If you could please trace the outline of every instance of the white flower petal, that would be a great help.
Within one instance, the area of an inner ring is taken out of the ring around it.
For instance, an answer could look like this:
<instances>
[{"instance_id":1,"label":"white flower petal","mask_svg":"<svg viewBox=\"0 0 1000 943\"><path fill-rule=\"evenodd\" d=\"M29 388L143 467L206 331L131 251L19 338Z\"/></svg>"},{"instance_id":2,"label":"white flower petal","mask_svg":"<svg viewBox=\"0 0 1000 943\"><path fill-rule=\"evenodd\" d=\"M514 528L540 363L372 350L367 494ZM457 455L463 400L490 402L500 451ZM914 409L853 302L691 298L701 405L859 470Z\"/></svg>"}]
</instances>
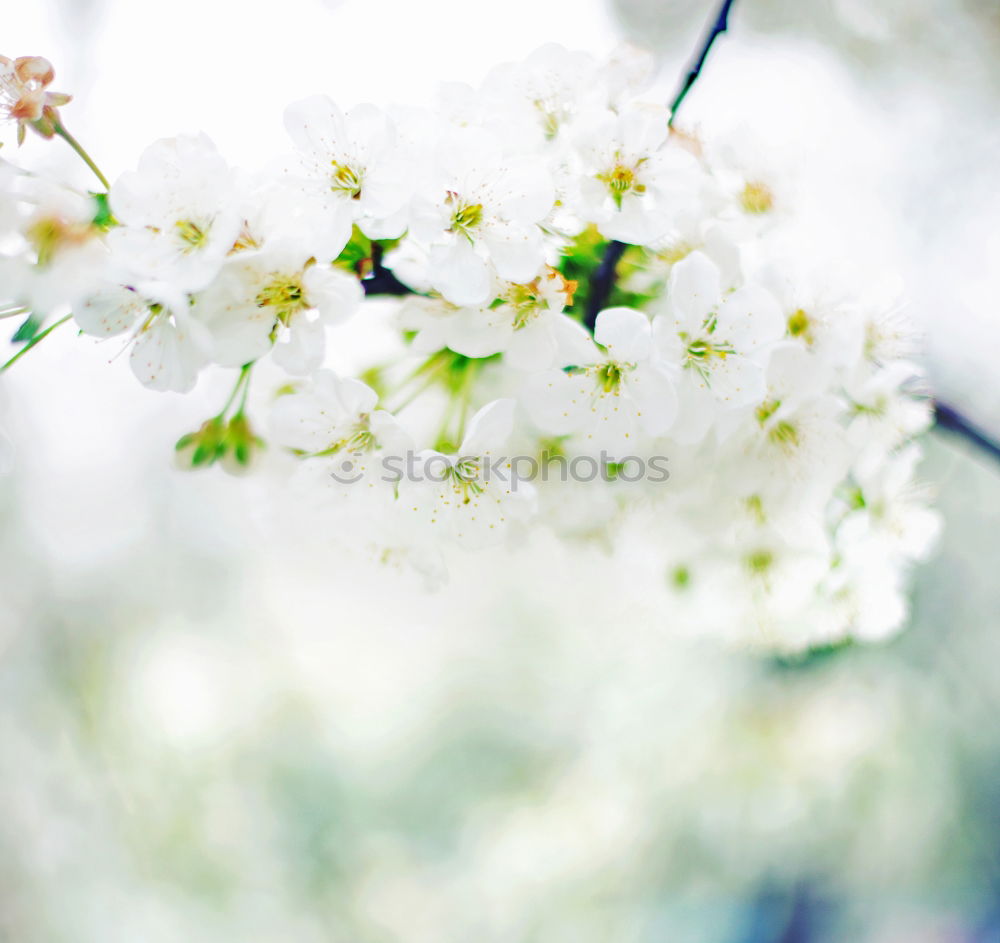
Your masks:
<instances>
[{"instance_id":1,"label":"white flower petal","mask_svg":"<svg viewBox=\"0 0 1000 943\"><path fill-rule=\"evenodd\" d=\"M490 300L494 288L489 265L475 251L466 239L458 238L449 246L436 246L432 248L429 261L431 282L435 289L451 302L458 305L475 305L484 303Z\"/></svg>"},{"instance_id":2,"label":"white flower petal","mask_svg":"<svg viewBox=\"0 0 1000 943\"><path fill-rule=\"evenodd\" d=\"M494 401L481 408L472 418L459 452L463 456L477 456L484 455L504 444L513 431L515 400L508 398L502 398Z\"/></svg>"},{"instance_id":3,"label":"white flower petal","mask_svg":"<svg viewBox=\"0 0 1000 943\"><path fill-rule=\"evenodd\" d=\"M597 316L594 335L595 340L607 349L612 359L617 362L625 363L645 361L650 356L652 344L652 330L648 317L641 312L627 307L617 307L603 310Z\"/></svg>"},{"instance_id":4,"label":"white flower petal","mask_svg":"<svg viewBox=\"0 0 1000 943\"><path fill-rule=\"evenodd\" d=\"M122 286L112 286L92 296L84 303L75 307L73 312L74 318L81 330L88 334L101 337L110 337L120 334L137 323L138 319L148 317L149 307L145 299L136 292Z\"/></svg>"},{"instance_id":5,"label":"white flower petal","mask_svg":"<svg viewBox=\"0 0 1000 943\"><path fill-rule=\"evenodd\" d=\"M161 313L148 328L141 332L132 348L130 364L136 377L147 387L159 391L189 392L195 384L199 370L204 361L200 351L188 332L177 327Z\"/></svg>"},{"instance_id":6,"label":"white flower petal","mask_svg":"<svg viewBox=\"0 0 1000 943\"><path fill-rule=\"evenodd\" d=\"M303 277L303 286L308 303L317 310L324 321L329 324L335 324L344 321L356 312L364 296L363 290L357 278L342 270L328 265L316 264L307 268Z\"/></svg>"},{"instance_id":7,"label":"white flower petal","mask_svg":"<svg viewBox=\"0 0 1000 943\"><path fill-rule=\"evenodd\" d=\"M309 319L303 311L294 317L287 329L283 330L279 339L273 348L273 359L277 364L290 373L297 375L305 375L317 369L322 362L325 352L325 332L323 323L318 319Z\"/></svg>"},{"instance_id":8,"label":"white flower petal","mask_svg":"<svg viewBox=\"0 0 1000 943\"><path fill-rule=\"evenodd\" d=\"M343 149L347 139L344 117L338 106L327 95L314 95L292 103L286 109L284 117L285 127L296 146L319 157L329 159L330 155L343 153Z\"/></svg>"},{"instance_id":9,"label":"white flower petal","mask_svg":"<svg viewBox=\"0 0 1000 943\"><path fill-rule=\"evenodd\" d=\"M719 306L715 330L715 334L731 344L742 353L749 354L763 350L779 341L784 335L785 325L780 308L772 295L763 289L755 286L745 286L727 296Z\"/></svg>"},{"instance_id":10,"label":"white flower petal","mask_svg":"<svg viewBox=\"0 0 1000 943\"><path fill-rule=\"evenodd\" d=\"M671 271L668 298L678 323L689 331L697 330L708 316L719 304L721 291L719 270L703 253L695 251L676 264Z\"/></svg>"}]
</instances>

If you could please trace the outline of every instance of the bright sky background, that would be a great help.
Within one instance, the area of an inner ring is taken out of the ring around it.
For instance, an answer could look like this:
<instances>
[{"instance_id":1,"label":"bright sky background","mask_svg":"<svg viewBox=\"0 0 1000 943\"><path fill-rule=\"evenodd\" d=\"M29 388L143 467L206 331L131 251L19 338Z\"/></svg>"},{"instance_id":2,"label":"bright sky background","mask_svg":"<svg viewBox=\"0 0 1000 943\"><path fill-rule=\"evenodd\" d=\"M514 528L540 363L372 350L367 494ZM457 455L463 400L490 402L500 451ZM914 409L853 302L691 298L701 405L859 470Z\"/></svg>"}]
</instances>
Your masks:
<instances>
[{"instance_id":1,"label":"bright sky background","mask_svg":"<svg viewBox=\"0 0 1000 943\"><path fill-rule=\"evenodd\" d=\"M101 156L113 174L125 169L146 145L157 138L189 130L205 130L233 161L255 163L285 147L281 112L290 101L323 90L346 106L362 101L418 103L427 100L441 80L478 82L495 63L523 57L547 40L603 54L615 46L618 34L603 3L574 0L505 0L501 3L460 0L374 0L246 2L239 0L173 0L169 3L105 0L98 14L85 15L86 0L42 0L28 7L12 29L5 27L4 44L46 56L56 62L60 88L72 89L81 99L67 115L79 127L100 135ZM57 11L72 4L74 22L68 22Z\"/></svg>"}]
</instances>

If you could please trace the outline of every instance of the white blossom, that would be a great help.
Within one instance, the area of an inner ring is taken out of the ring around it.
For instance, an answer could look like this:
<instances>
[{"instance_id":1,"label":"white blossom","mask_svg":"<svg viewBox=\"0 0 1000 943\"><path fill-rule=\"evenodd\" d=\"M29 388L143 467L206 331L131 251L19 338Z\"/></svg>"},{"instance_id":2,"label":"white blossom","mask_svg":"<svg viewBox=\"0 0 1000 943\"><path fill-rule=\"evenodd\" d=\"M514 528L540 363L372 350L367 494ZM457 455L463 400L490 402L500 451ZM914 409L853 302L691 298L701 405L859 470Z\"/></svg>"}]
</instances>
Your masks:
<instances>
[{"instance_id":1,"label":"white blossom","mask_svg":"<svg viewBox=\"0 0 1000 943\"><path fill-rule=\"evenodd\" d=\"M562 313L572 298L573 287L556 271L550 268L528 284L507 283L500 286L498 302L488 306L458 306L441 299L419 297L408 300L399 311L403 328L418 331L413 343L415 350L431 353L446 347L467 357L480 358L502 353L507 364L518 370L534 371L552 367L561 357L564 363L586 344L587 334L580 324Z\"/></svg>"},{"instance_id":2,"label":"white blossom","mask_svg":"<svg viewBox=\"0 0 1000 943\"><path fill-rule=\"evenodd\" d=\"M593 449L607 449L613 458L633 453L642 446L644 437L661 435L668 431L677 413L677 398L672 380L655 360L651 324L645 314L628 308L612 308L601 311L597 318L593 344L587 360L567 364L568 369L548 371L531 381L525 396L526 407L540 428L553 435L577 434Z\"/></svg>"},{"instance_id":3,"label":"white blossom","mask_svg":"<svg viewBox=\"0 0 1000 943\"><path fill-rule=\"evenodd\" d=\"M765 290L749 285L724 294L719 269L702 253L694 252L673 267L666 296L666 307L655 319L654 328L659 356L675 370L681 392L683 427L674 431L687 439L699 440L720 411L759 404L766 394L765 368L771 348L785 333L777 303Z\"/></svg>"},{"instance_id":4,"label":"white blossom","mask_svg":"<svg viewBox=\"0 0 1000 943\"><path fill-rule=\"evenodd\" d=\"M577 134L577 148L581 162L578 212L581 217L593 221L605 237L633 244L650 244L663 237L677 223L677 218L691 211L700 182L700 170L696 160L686 149L670 140L669 115L664 107L649 105L631 105L619 114L607 113Z\"/></svg>"},{"instance_id":5,"label":"white blossom","mask_svg":"<svg viewBox=\"0 0 1000 943\"><path fill-rule=\"evenodd\" d=\"M147 284L155 284L168 291L196 291L205 287L216 276L240 232L239 183L235 174L205 135L183 135L154 143L142 154L137 170L124 173L110 189L110 206L119 225L108 234L109 245L116 257L117 266Z\"/></svg>"},{"instance_id":6,"label":"white blossom","mask_svg":"<svg viewBox=\"0 0 1000 943\"><path fill-rule=\"evenodd\" d=\"M441 532L465 547L480 547L499 542L506 536L512 522L525 519L533 511L535 491L532 485L515 477L501 450L513 432L515 402L510 399L500 399L486 405L472 418L460 447L454 454L445 454L433 449L419 452L413 475L401 479L399 500L404 513L411 513L430 533Z\"/></svg>"},{"instance_id":7,"label":"white blossom","mask_svg":"<svg viewBox=\"0 0 1000 943\"><path fill-rule=\"evenodd\" d=\"M308 239L317 257L327 262L335 259L347 243L356 222L365 232L382 237L400 236L406 226L405 208L410 196L410 172L397 145L395 128L386 114L371 105L359 105L344 114L328 96L316 95L291 104L285 112L285 126L299 153L302 171L294 177L307 199Z\"/></svg>"},{"instance_id":8,"label":"white blossom","mask_svg":"<svg viewBox=\"0 0 1000 943\"><path fill-rule=\"evenodd\" d=\"M74 310L74 317L82 332L101 338L128 336L126 342L130 347L130 364L135 375L145 386L158 391L188 392L194 387L199 371L207 362L208 339L203 328L192 317L185 299L175 299L172 303L145 295L128 286L113 285L96 292Z\"/></svg>"},{"instance_id":9,"label":"white blossom","mask_svg":"<svg viewBox=\"0 0 1000 943\"><path fill-rule=\"evenodd\" d=\"M275 360L289 372L303 374L315 369L322 363L325 346L325 325L338 323L351 316L361 302L362 292L357 279L333 266L311 262L295 244L241 252L228 261L216 281L197 298L194 313L211 333L214 359L222 365L237 366L256 360L272 350Z\"/></svg>"},{"instance_id":10,"label":"white blossom","mask_svg":"<svg viewBox=\"0 0 1000 943\"><path fill-rule=\"evenodd\" d=\"M456 131L439 149L434 170L414 202L411 220L411 234L429 247L428 280L448 301L458 305L484 304L496 297L498 278L520 283L532 281L540 272L546 255L542 231L538 225L548 214L555 200L551 177L547 170L535 160L505 158L497 141L486 132Z\"/></svg>"}]
</instances>

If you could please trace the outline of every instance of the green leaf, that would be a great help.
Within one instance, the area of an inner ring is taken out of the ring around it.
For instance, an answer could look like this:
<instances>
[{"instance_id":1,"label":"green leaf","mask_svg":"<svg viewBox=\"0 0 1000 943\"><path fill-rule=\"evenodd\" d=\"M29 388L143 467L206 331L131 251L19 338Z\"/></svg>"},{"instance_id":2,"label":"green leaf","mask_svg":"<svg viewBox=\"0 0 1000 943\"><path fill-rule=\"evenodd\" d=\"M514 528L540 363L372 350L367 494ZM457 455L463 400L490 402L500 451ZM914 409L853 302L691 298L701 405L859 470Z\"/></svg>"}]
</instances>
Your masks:
<instances>
[{"instance_id":1,"label":"green leaf","mask_svg":"<svg viewBox=\"0 0 1000 943\"><path fill-rule=\"evenodd\" d=\"M31 313L27 318L18 328L11 339L11 343L24 343L31 342L37 335L42 326L43 321Z\"/></svg>"}]
</instances>

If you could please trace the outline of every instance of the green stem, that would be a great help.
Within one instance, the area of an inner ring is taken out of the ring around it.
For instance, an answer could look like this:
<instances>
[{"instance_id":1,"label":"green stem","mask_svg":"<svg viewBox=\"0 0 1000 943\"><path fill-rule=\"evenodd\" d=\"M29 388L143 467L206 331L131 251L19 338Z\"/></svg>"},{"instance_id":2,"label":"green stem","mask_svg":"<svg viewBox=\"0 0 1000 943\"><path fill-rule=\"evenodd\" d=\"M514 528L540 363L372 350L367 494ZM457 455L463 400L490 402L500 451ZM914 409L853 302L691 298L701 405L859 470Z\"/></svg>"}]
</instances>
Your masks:
<instances>
[{"instance_id":1,"label":"green stem","mask_svg":"<svg viewBox=\"0 0 1000 943\"><path fill-rule=\"evenodd\" d=\"M65 127L59 120L54 124L54 132L70 145L72 149L76 152L87 165L99 180L106 191L110 191L110 185L106 178L91 157L76 139Z\"/></svg>"},{"instance_id":2,"label":"green stem","mask_svg":"<svg viewBox=\"0 0 1000 943\"><path fill-rule=\"evenodd\" d=\"M456 451L458 447L458 443L453 442L449 431L456 404L453 398L449 397L446 403L444 413L441 420L438 433L435 439L433 447L435 450L444 453L450 453Z\"/></svg>"},{"instance_id":3,"label":"green stem","mask_svg":"<svg viewBox=\"0 0 1000 943\"><path fill-rule=\"evenodd\" d=\"M27 308L20 307L16 308L0 311L0 320L26 315L30 312Z\"/></svg>"},{"instance_id":4,"label":"green stem","mask_svg":"<svg viewBox=\"0 0 1000 943\"><path fill-rule=\"evenodd\" d=\"M436 382L452 361L453 356L449 350L443 350L431 355L385 396L397 396L418 380L424 380L398 404L389 411L397 412L409 404L418 396Z\"/></svg>"},{"instance_id":5,"label":"green stem","mask_svg":"<svg viewBox=\"0 0 1000 943\"><path fill-rule=\"evenodd\" d=\"M0 368L0 372L4 372L8 369L19 359L30 350L38 344L49 334L57 328L71 319L72 315L66 315L46 329L37 335L12 357Z\"/></svg>"},{"instance_id":6,"label":"green stem","mask_svg":"<svg viewBox=\"0 0 1000 943\"><path fill-rule=\"evenodd\" d=\"M248 381L253 364L252 362L242 366L236 382L225 404L220 412L215 418L222 420L235 401L241 390ZM244 392L244 397L237 415L241 412L246 401L246 396Z\"/></svg>"},{"instance_id":7,"label":"green stem","mask_svg":"<svg viewBox=\"0 0 1000 943\"><path fill-rule=\"evenodd\" d=\"M234 418L243 416L246 408L252 374L251 372L253 364L244 365L245 375L245 382L244 380L242 395L240 399L240 403Z\"/></svg>"},{"instance_id":8,"label":"green stem","mask_svg":"<svg viewBox=\"0 0 1000 943\"><path fill-rule=\"evenodd\" d=\"M410 393L388 410L392 413L397 413L408 406L418 397L437 382L442 371L443 370L439 369L432 373L428 374L423 382L410 391ZM395 391L397 395L416 378L410 378L405 384Z\"/></svg>"},{"instance_id":9,"label":"green stem","mask_svg":"<svg viewBox=\"0 0 1000 943\"><path fill-rule=\"evenodd\" d=\"M459 449L464 438L466 425L471 399L471 390L475 377L479 370L479 363L473 359L464 364L459 386L449 398L441 423L435 447L439 451L455 452ZM452 424L457 414L457 427L453 435L451 432Z\"/></svg>"},{"instance_id":10,"label":"green stem","mask_svg":"<svg viewBox=\"0 0 1000 943\"><path fill-rule=\"evenodd\" d=\"M466 425L471 399L471 390L475 377L478 372L478 364L474 361L470 361L466 366L462 380L462 384L459 391L460 399L460 407L458 427L455 437L456 447L460 445L464 438Z\"/></svg>"}]
</instances>

